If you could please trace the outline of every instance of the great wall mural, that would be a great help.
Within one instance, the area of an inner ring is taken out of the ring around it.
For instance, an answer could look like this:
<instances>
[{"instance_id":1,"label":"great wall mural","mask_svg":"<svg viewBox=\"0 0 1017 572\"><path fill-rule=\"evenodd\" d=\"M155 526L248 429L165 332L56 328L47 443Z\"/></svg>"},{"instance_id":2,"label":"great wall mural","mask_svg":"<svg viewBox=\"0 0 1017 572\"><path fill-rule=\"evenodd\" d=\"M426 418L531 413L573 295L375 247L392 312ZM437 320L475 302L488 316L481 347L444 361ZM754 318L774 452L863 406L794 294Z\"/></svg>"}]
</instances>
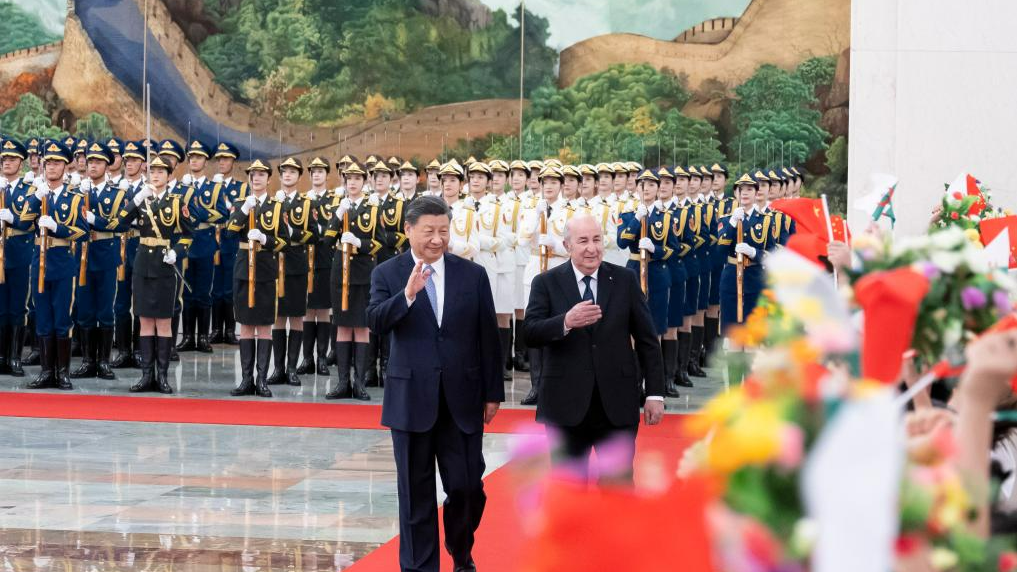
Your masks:
<instances>
[{"instance_id":1,"label":"great wall mural","mask_svg":"<svg viewBox=\"0 0 1017 572\"><path fill-rule=\"evenodd\" d=\"M711 3L733 12L711 13L698 2L676 0L659 13L674 19L674 26L657 23L653 38L617 17L626 4L620 0L573 0L560 5L528 1L521 31L519 7L504 0L367 0L355 3L307 0L17 0L0 4L0 50L0 129L18 136L81 132L137 138L143 136L142 74L153 87L153 137L230 139L247 155L379 153L425 158L463 154L560 158L586 162L617 158L651 162L726 160L736 166L779 162L805 164L814 177L812 187L837 196L846 180L850 0L735 0ZM587 5L582 17L608 24L565 28L577 5ZM148 67L142 70L142 52L147 34ZM62 39L52 22L61 13Z\"/></svg>"}]
</instances>

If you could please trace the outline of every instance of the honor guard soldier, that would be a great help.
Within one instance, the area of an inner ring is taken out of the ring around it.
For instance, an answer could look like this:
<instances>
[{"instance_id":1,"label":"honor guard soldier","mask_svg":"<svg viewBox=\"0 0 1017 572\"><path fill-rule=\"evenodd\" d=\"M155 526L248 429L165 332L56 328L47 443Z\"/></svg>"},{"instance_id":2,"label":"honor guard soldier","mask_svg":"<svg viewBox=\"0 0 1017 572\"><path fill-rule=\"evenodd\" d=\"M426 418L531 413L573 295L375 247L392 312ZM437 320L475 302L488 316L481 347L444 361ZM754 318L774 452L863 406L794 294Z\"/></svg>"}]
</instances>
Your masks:
<instances>
[{"instance_id":1,"label":"honor guard soldier","mask_svg":"<svg viewBox=\"0 0 1017 572\"><path fill-rule=\"evenodd\" d=\"M437 159L433 159L425 166L425 184L426 182L425 194L432 196L441 197L441 191L440 178L438 174L441 168L441 164Z\"/></svg>"},{"instance_id":2,"label":"honor guard soldier","mask_svg":"<svg viewBox=\"0 0 1017 572\"><path fill-rule=\"evenodd\" d=\"M118 218L127 193L107 179L107 169L114 158L104 143L92 142L86 152L86 175L79 188L84 200L83 209L90 231L80 248L79 257L80 270L77 276L77 289L75 295L75 324L80 330L82 361L79 367L69 375L73 379L93 378L110 379L116 378L110 366L110 355L113 343L115 316L114 307L118 267L122 264L119 234L127 230L130 224Z\"/></svg>"},{"instance_id":3,"label":"honor guard soldier","mask_svg":"<svg viewBox=\"0 0 1017 572\"><path fill-rule=\"evenodd\" d=\"M37 137L32 137L25 142L25 146L28 154L28 169L33 175L33 177L40 174L41 159L40 150L43 141Z\"/></svg>"},{"instance_id":4,"label":"honor guard soldier","mask_svg":"<svg viewBox=\"0 0 1017 572\"><path fill-rule=\"evenodd\" d=\"M136 218L129 228L119 234L119 253L122 259L120 268L118 268L116 293L114 301L114 342L118 352L109 365L114 368L140 367L140 321L132 312L133 296L133 269L140 238ZM132 200L145 183L144 174L147 164L147 154L145 141L127 141L123 146L124 175L118 187L125 191L125 200Z\"/></svg>"},{"instance_id":5,"label":"honor guard soldier","mask_svg":"<svg viewBox=\"0 0 1017 572\"><path fill-rule=\"evenodd\" d=\"M801 185L801 177L793 172L790 168L785 167L780 170L789 183L783 198L797 198L795 195L795 189ZM796 223L793 218L789 216L785 216L785 226L784 230L788 238L797 232Z\"/></svg>"},{"instance_id":6,"label":"honor guard soldier","mask_svg":"<svg viewBox=\"0 0 1017 572\"><path fill-rule=\"evenodd\" d=\"M313 266L313 270L309 270L311 283L308 287L307 300L307 310L303 320L302 352L303 360L296 370L297 375L316 374L323 376L329 376L327 360L328 348L330 344L331 325L330 312L331 308L330 279L333 252L318 240L308 245L308 264ZM306 195L314 211L311 221L319 238L328 227L338 202L333 191L327 187L327 179L331 169L330 161L320 156L312 159L308 164L308 171L311 183L311 188Z\"/></svg>"},{"instance_id":7,"label":"honor guard soldier","mask_svg":"<svg viewBox=\"0 0 1017 572\"><path fill-rule=\"evenodd\" d=\"M369 338L369 331L366 312L369 296L371 273L376 265L376 256L387 239L380 220L380 208L376 197L367 197L362 191L368 174L358 163L352 162L343 171L347 194L341 201L323 238L326 247L336 246L332 265L331 288L334 320L337 328L334 354L337 368L337 383L326 395L326 399L354 398L362 401L371 400L365 389ZM351 389L350 378L351 364L355 370Z\"/></svg>"},{"instance_id":8,"label":"honor guard soldier","mask_svg":"<svg viewBox=\"0 0 1017 572\"><path fill-rule=\"evenodd\" d=\"M229 212L227 195L222 181L207 180L205 173L206 164L214 152L205 144L197 139L188 144L187 155L189 173L184 177L184 184L191 188L193 200L186 202L193 227L193 240L187 255L187 265L185 278L190 288L183 292L183 339L175 348L179 351L197 351L209 354L213 351L209 334L211 325L212 292L215 269L216 254L219 247L216 238L216 225L228 220Z\"/></svg>"},{"instance_id":9,"label":"honor guard soldier","mask_svg":"<svg viewBox=\"0 0 1017 572\"><path fill-rule=\"evenodd\" d=\"M113 187L119 187L119 183L123 178L123 172L124 164L122 155L123 151L124 142L120 139L116 137L112 137L106 141L105 145L111 154L112 160L107 171L107 176Z\"/></svg>"},{"instance_id":10,"label":"honor guard soldier","mask_svg":"<svg viewBox=\"0 0 1017 572\"><path fill-rule=\"evenodd\" d=\"M703 326L710 285L710 268L711 234L715 235L715 229L709 228L712 221L713 207L706 201L703 186L704 177L697 166L689 165L685 169L689 176L687 195L689 213L688 226L694 237L693 251L687 256L686 267L688 277L686 291L686 319L682 331L687 334L690 341L690 354L688 362L684 367L689 376L702 377L706 375L699 366L699 354L701 350L704 330ZM680 385L686 381L684 377L680 377Z\"/></svg>"},{"instance_id":11,"label":"honor guard soldier","mask_svg":"<svg viewBox=\"0 0 1017 572\"><path fill-rule=\"evenodd\" d=\"M27 205L20 217L23 223L34 222L38 232L31 268L30 284L36 312L36 331L40 346L40 373L27 387L32 390L53 387L65 390L73 388L68 376L71 350L70 337L72 329L71 310L75 280L79 271L77 260L71 248L73 243L84 240L88 231L88 225L82 213L83 197L75 188L69 188L62 183L65 168L71 161L70 149L56 141L47 141L43 147L43 175L34 179L34 190L26 200Z\"/></svg>"},{"instance_id":12,"label":"honor guard soldier","mask_svg":"<svg viewBox=\"0 0 1017 572\"><path fill-rule=\"evenodd\" d=\"M632 209L622 213L617 238L618 246L629 251L631 257L626 266L642 278L643 252L646 252L646 297L658 337L667 331L668 300L671 282L671 276L666 262L675 252L675 243L671 230L671 213L665 210L657 197L660 178L647 168L637 178L635 191L640 197L632 203Z\"/></svg>"},{"instance_id":13,"label":"honor guard soldier","mask_svg":"<svg viewBox=\"0 0 1017 572\"><path fill-rule=\"evenodd\" d=\"M706 368L709 357L713 354L717 340L720 334L720 285L722 272L726 262L726 252L720 244L718 235L718 241L711 251L712 264L709 303L704 320L704 335L701 365ZM719 222L721 218L728 217L736 206L736 199L732 196L726 196L725 192L727 181L728 171L724 165L715 162L710 168L713 175L712 188L712 193L715 211L714 220Z\"/></svg>"},{"instance_id":14,"label":"honor guard soldier","mask_svg":"<svg viewBox=\"0 0 1017 572\"><path fill-rule=\"evenodd\" d=\"M319 235L314 214L314 203L305 193L301 193L297 188L304 167L298 158L290 157L282 161L278 168L282 187L276 194L276 201L282 204L283 227L279 234L286 237L286 244L279 254L279 297L275 322L272 332L274 363L274 371L267 381L269 385L277 384L302 385L296 371L302 347L304 317L307 311L307 302L310 268L308 256L308 245L316 242Z\"/></svg>"},{"instance_id":15,"label":"honor guard soldier","mask_svg":"<svg viewBox=\"0 0 1017 572\"><path fill-rule=\"evenodd\" d=\"M473 260L485 268L490 283L496 312L503 355L509 355L511 343L511 321L515 306L513 276L515 269L514 247L515 239L510 227L511 203L503 204L496 194L487 191L493 179L493 172L488 165L480 161L475 161L468 169L471 195L476 205L476 222L473 231L477 237L479 250ZM503 379L509 382L512 378L511 371L507 368L503 368Z\"/></svg>"},{"instance_id":16,"label":"honor guard soldier","mask_svg":"<svg viewBox=\"0 0 1017 572\"><path fill-rule=\"evenodd\" d=\"M688 231L688 210L679 207L679 202L675 196L675 173L666 166L660 166L656 172L659 179L658 200L662 202L663 209L670 214L670 232L677 249L665 262L671 281L669 290L667 316L667 330L660 341L664 363L666 393L667 397L679 397L679 391L676 384L678 380L687 380L687 373L678 371L680 349L678 339L678 330L684 324L685 294L687 276L684 261L686 255L692 250L694 239ZM684 355L688 355L689 344L685 343L683 349Z\"/></svg>"},{"instance_id":17,"label":"honor guard soldier","mask_svg":"<svg viewBox=\"0 0 1017 572\"><path fill-rule=\"evenodd\" d=\"M0 233L2 233L3 279L0 283L0 373L20 377L25 375L22 365L21 354L24 341L29 289L29 273L32 257L34 224L21 218L32 190L32 183L35 177L31 172L23 178L19 175L24 162L28 157L28 149L17 141L5 138L0 144L0 192L2 196L0 207Z\"/></svg>"},{"instance_id":18,"label":"honor guard soldier","mask_svg":"<svg viewBox=\"0 0 1017 572\"><path fill-rule=\"evenodd\" d=\"M732 214L719 222L720 236L718 244L727 250L727 258L721 281L721 327L724 332L732 324L742 323L752 312L765 285L764 273L761 263L771 240L770 218L759 212L758 205L760 182L746 173L734 182L734 193L738 203ZM740 273L742 283L739 298L738 277ZM761 171L757 171L757 175L763 175Z\"/></svg>"},{"instance_id":19,"label":"honor guard soldier","mask_svg":"<svg viewBox=\"0 0 1017 572\"><path fill-rule=\"evenodd\" d=\"M376 263L380 264L399 254L405 240L401 226L403 203L391 192L396 167L390 167L390 161L377 160L374 165L370 178L378 201L382 227L385 231L381 249L376 255ZM366 386L380 386L379 380L383 380L387 366L387 352L382 346L382 339L371 331L367 360L367 370L365 382ZM379 378L379 366L381 371Z\"/></svg>"},{"instance_id":20,"label":"honor guard soldier","mask_svg":"<svg viewBox=\"0 0 1017 572\"><path fill-rule=\"evenodd\" d=\"M517 310L517 284L522 285L517 280L516 235L519 217L522 211L521 202L514 194L510 194L508 184L510 165L504 160L496 159L487 163L492 172L491 192L501 206L504 219L503 226L509 239L508 247L497 255L502 268L501 275L508 278L509 284L500 290L500 294L507 296L509 309L504 312L498 309L497 300L496 307L499 318L499 328L505 331L502 335L507 337L507 345L502 349L506 360L505 372L509 380L514 365L513 352L513 336L512 321Z\"/></svg>"},{"instance_id":21,"label":"honor guard soldier","mask_svg":"<svg viewBox=\"0 0 1017 572\"><path fill-rule=\"evenodd\" d=\"M526 208L534 208L537 198L526 188L529 175L529 167L525 161L515 160L509 163L508 182L509 189L506 193L506 197L513 201L510 226L511 232L514 238L513 250L515 263L515 270L513 274L514 322L514 336L512 366L516 372L529 372L529 355L522 330L527 302L524 284L524 274L529 261L531 248L529 244L520 241L520 235L523 218Z\"/></svg>"},{"instance_id":22,"label":"honor guard soldier","mask_svg":"<svg viewBox=\"0 0 1017 572\"><path fill-rule=\"evenodd\" d=\"M154 156L148 164L149 178L119 212L120 219L132 224L139 235L139 245L135 255L132 274L133 308L139 319L139 345L141 379L128 389L132 392L155 391L166 394L174 393L167 376L173 344L171 323L182 277L176 263L185 257L191 243L191 221L185 214L185 205L181 196L172 194L169 189L171 165L163 156Z\"/></svg>"},{"instance_id":23,"label":"honor guard soldier","mask_svg":"<svg viewBox=\"0 0 1017 572\"><path fill-rule=\"evenodd\" d=\"M65 182L70 179L71 175L78 173L77 164L74 160L73 155L78 143L78 139L72 136L68 136L63 140L63 144L69 152L70 156L65 172ZM46 143L50 141L48 139L43 142Z\"/></svg>"},{"instance_id":24,"label":"honor guard soldier","mask_svg":"<svg viewBox=\"0 0 1017 572\"><path fill-rule=\"evenodd\" d=\"M170 168L170 179L168 185L168 189L170 193L181 197L185 215L190 219L193 215L192 211L197 207L192 203L195 194L193 188L180 182L173 176L179 164L185 159L185 149L177 142L168 138L160 142L158 146L158 154ZM185 286L181 283L172 323L172 337L175 343L171 349L171 361L179 361L175 344L177 339L182 309L182 294ZM177 260L177 267L183 275L187 270L186 256Z\"/></svg>"},{"instance_id":25,"label":"honor guard soldier","mask_svg":"<svg viewBox=\"0 0 1017 572\"><path fill-rule=\"evenodd\" d=\"M278 255L286 245L284 213L284 205L269 196L268 186L272 171L271 164L257 158L247 168L249 192L244 200L233 204L234 210L227 225L227 234L231 237L242 237L233 272L234 313L240 326L239 340L241 367L241 384L229 393L233 396L256 395L266 398L273 397L267 381L272 349L271 331L276 319L278 271Z\"/></svg>"},{"instance_id":26,"label":"honor guard soldier","mask_svg":"<svg viewBox=\"0 0 1017 572\"><path fill-rule=\"evenodd\" d=\"M561 188L564 176L560 169L552 166L544 168L538 175L541 187L540 192L532 207L526 210L519 236L520 242L531 247L531 255L524 272L524 298L528 300L532 281L538 274L566 262L569 256L564 244L564 228L573 211L561 196ZM542 350L538 348L529 348L530 359L529 363L531 382L531 389L521 401L522 405L536 405L542 380Z\"/></svg>"},{"instance_id":27,"label":"honor guard soldier","mask_svg":"<svg viewBox=\"0 0 1017 572\"><path fill-rule=\"evenodd\" d=\"M785 213L773 209L770 205L772 201L782 199L787 195L789 181L780 169L772 169L768 171L767 176L771 182L769 195L767 200L765 212L770 215L773 220L771 227L771 237L773 247L781 246L785 245L790 234L790 218Z\"/></svg>"},{"instance_id":28,"label":"honor guard soldier","mask_svg":"<svg viewBox=\"0 0 1017 572\"><path fill-rule=\"evenodd\" d=\"M86 138L78 138L73 151L73 161L76 168L76 172L84 178L87 167L86 153L90 143Z\"/></svg>"},{"instance_id":29,"label":"honor guard soldier","mask_svg":"<svg viewBox=\"0 0 1017 572\"><path fill-rule=\"evenodd\" d=\"M449 206L451 213L449 245L448 249L450 253L471 260L476 256L479 246L477 237L473 230L475 226L475 200L471 197L463 197L462 189L465 178L464 168L453 159L441 167L440 173L442 192L442 197Z\"/></svg>"},{"instance_id":30,"label":"honor guard soldier","mask_svg":"<svg viewBox=\"0 0 1017 572\"><path fill-rule=\"evenodd\" d=\"M227 221L220 219L215 225L215 236L219 251L213 261L214 268L212 292L212 321L210 343L226 343L232 345L238 345L233 301L234 265L239 248L241 237L226 232ZM216 173L213 177L213 184L222 185L220 193L224 198L228 210L241 203L246 199L248 192L248 183L234 179L232 175L235 163L239 156L239 150L229 142L218 142L213 157L216 163Z\"/></svg>"},{"instance_id":31,"label":"honor guard soldier","mask_svg":"<svg viewBox=\"0 0 1017 572\"><path fill-rule=\"evenodd\" d=\"M403 210L407 207L409 203L424 195L418 191L420 173L417 166L411 161L404 161L400 166L397 172L400 182L400 189L398 197L404 201ZM399 246L402 252L406 247L406 237L401 226L399 230L402 242Z\"/></svg>"}]
</instances>

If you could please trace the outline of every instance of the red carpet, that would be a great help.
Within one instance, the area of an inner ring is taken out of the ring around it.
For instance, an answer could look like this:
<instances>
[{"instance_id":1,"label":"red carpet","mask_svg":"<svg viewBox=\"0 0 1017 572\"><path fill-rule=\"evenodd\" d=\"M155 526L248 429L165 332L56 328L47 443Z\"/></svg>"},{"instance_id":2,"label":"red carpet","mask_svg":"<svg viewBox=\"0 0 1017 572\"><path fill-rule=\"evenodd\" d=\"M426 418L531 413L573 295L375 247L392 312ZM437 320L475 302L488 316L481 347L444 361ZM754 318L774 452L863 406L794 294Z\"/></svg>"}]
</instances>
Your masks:
<instances>
[{"instance_id":1,"label":"red carpet","mask_svg":"<svg viewBox=\"0 0 1017 572\"><path fill-rule=\"evenodd\" d=\"M334 403L313 403L264 400L242 400L145 397L73 394L0 392L0 416L92 420L296 427L358 429L381 429L381 406ZM510 433L519 425L534 421L534 411L527 409L502 409L486 431L493 433Z\"/></svg>"}]
</instances>

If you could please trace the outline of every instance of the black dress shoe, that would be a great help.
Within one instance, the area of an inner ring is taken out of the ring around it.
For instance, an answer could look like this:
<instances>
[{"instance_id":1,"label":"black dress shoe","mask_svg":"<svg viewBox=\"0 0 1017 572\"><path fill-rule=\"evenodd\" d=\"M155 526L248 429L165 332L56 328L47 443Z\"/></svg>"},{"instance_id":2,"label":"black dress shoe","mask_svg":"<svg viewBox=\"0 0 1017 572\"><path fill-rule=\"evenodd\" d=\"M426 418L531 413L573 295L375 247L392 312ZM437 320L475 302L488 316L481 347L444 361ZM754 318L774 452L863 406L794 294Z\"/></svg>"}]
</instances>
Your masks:
<instances>
[{"instance_id":1,"label":"black dress shoe","mask_svg":"<svg viewBox=\"0 0 1017 572\"><path fill-rule=\"evenodd\" d=\"M287 373L286 377L288 385L293 386L301 386L301 381L295 371L290 371L292 372Z\"/></svg>"},{"instance_id":2,"label":"black dress shoe","mask_svg":"<svg viewBox=\"0 0 1017 572\"><path fill-rule=\"evenodd\" d=\"M537 405L538 401L538 392L536 388L531 388L530 390L520 403L522 405L532 406Z\"/></svg>"},{"instance_id":3,"label":"black dress shoe","mask_svg":"<svg viewBox=\"0 0 1017 572\"><path fill-rule=\"evenodd\" d=\"M707 375L700 367L698 362L698 358L694 358L696 359L690 360L687 370L687 375L694 377L707 377Z\"/></svg>"},{"instance_id":4,"label":"black dress shoe","mask_svg":"<svg viewBox=\"0 0 1017 572\"><path fill-rule=\"evenodd\" d=\"M196 351L196 345L195 338L193 334L186 334L182 337L182 341L175 347L178 352Z\"/></svg>"},{"instance_id":5,"label":"black dress shoe","mask_svg":"<svg viewBox=\"0 0 1017 572\"><path fill-rule=\"evenodd\" d=\"M530 371L530 369L524 358L520 356L516 356L513 365L513 369L516 371L525 373Z\"/></svg>"},{"instance_id":6,"label":"black dress shoe","mask_svg":"<svg viewBox=\"0 0 1017 572\"><path fill-rule=\"evenodd\" d=\"M694 387L693 383L686 371L678 371L674 380L676 386L690 388Z\"/></svg>"},{"instance_id":7,"label":"black dress shoe","mask_svg":"<svg viewBox=\"0 0 1017 572\"><path fill-rule=\"evenodd\" d=\"M666 387L666 397L675 398L680 397L680 393L677 384L673 380L669 380Z\"/></svg>"},{"instance_id":8,"label":"black dress shoe","mask_svg":"<svg viewBox=\"0 0 1017 572\"><path fill-rule=\"evenodd\" d=\"M213 353L213 349L211 345L207 336L203 335L199 335L196 344L196 351L203 353Z\"/></svg>"}]
</instances>

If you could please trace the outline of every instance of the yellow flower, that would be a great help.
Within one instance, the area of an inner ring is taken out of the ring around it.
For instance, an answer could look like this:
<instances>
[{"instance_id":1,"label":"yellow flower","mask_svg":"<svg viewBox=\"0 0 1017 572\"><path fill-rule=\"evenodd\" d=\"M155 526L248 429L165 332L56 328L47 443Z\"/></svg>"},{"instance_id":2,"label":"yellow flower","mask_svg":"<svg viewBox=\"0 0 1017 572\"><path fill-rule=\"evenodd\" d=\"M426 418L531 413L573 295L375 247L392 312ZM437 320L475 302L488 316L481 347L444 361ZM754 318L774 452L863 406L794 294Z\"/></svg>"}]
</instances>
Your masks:
<instances>
[{"instance_id":1,"label":"yellow flower","mask_svg":"<svg viewBox=\"0 0 1017 572\"><path fill-rule=\"evenodd\" d=\"M969 228L964 231L965 236L972 242L980 244L981 240L980 234L977 229Z\"/></svg>"},{"instance_id":2,"label":"yellow flower","mask_svg":"<svg viewBox=\"0 0 1017 572\"><path fill-rule=\"evenodd\" d=\"M747 400L742 387L736 387L727 392L720 393L708 402L698 415L692 416L688 419L685 426L690 433L698 437L704 436L714 427L726 423L734 416L743 410Z\"/></svg>"},{"instance_id":3,"label":"yellow flower","mask_svg":"<svg viewBox=\"0 0 1017 572\"><path fill-rule=\"evenodd\" d=\"M717 427L709 446L707 454L707 466L720 474L728 474L746 465L760 465L774 460L779 452L781 431L784 424L777 405L771 401L759 401L748 404L741 415L737 416L726 425Z\"/></svg>"},{"instance_id":4,"label":"yellow flower","mask_svg":"<svg viewBox=\"0 0 1017 572\"><path fill-rule=\"evenodd\" d=\"M948 570L953 568L958 564L959 559L956 553L948 549L940 547L932 548L929 559L933 568L937 570Z\"/></svg>"}]
</instances>

